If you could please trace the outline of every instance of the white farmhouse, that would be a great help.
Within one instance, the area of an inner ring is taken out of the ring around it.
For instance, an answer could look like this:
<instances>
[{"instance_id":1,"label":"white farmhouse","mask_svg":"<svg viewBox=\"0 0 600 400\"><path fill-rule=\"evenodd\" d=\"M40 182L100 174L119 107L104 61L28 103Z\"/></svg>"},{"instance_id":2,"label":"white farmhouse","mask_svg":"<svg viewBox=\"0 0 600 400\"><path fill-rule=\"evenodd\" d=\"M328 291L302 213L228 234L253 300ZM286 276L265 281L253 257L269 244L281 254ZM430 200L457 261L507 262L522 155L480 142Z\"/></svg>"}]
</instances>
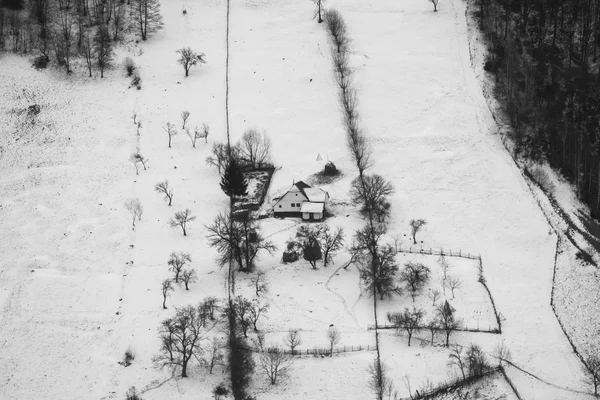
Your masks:
<instances>
[{"instance_id":1,"label":"white farmhouse","mask_svg":"<svg viewBox=\"0 0 600 400\"><path fill-rule=\"evenodd\" d=\"M297 181L275 204L273 208L275 217L302 217L303 220L319 220L323 219L325 207L329 199L328 193L319 188L314 188L301 181Z\"/></svg>"}]
</instances>

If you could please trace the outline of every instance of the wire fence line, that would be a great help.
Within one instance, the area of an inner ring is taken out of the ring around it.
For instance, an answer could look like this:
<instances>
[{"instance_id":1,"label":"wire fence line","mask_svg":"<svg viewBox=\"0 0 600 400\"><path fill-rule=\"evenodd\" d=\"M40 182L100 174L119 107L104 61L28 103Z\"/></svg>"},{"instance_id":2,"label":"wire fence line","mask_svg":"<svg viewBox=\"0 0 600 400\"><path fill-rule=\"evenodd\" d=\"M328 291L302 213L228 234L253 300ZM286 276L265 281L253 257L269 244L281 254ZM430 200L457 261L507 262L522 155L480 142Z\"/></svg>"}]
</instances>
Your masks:
<instances>
[{"instance_id":1,"label":"wire fence line","mask_svg":"<svg viewBox=\"0 0 600 400\"><path fill-rule=\"evenodd\" d=\"M457 257L476 260L481 258L482 255L468 252L463 252L461 248L458 251L450 249L446 249L440 248L439 250L431 248L428 249L421 246L412 246L404 247L401 245L399 245L395 248L397 252L402 253L420 254L427 255L436 255L453 257Z\"/></svg>"},{"instance_id":2,"label":"wire fence line","mask_svg":"<svg viewBox=\"0 0 600 400\"><path fill-rule=\"evenodd\" d=\"M403 248L400 244L396 248L397 253L404 253L428 255L436 255L462 258L467 259L478 260L479 279L478 280L484 287L490 299L495 317L498 327L493 329L490 326L488 330L472 329L461 329L459 330L474 332L479 332L502 333L502 324L501 319L496 307L495 302L483 274L483 264L481 255L469 252L463 252L462 249L452 251L452 249L446 249L440 248L439 250L431 248L427 249L422 247L410 246Z\"/></svg>"},{"instance_id":3,"label":"wire fence line","mask_svg":"<svg viewBox=\"0 0 600 400\"><path fill-rule=\"evenodd\" d=\"M493 375L502 370L502 367L498 367L490 368L489 370L479 375L463 378L459 377L439 384L434 387L424 388L420 390L416 390L414 395L412 394L408 397L399 400L418 400L431 399L438 395L453 392L459 388L475 383L485 378Z\"/></svg>"},{"instance_id":4,"label":"wire fence line","mask_svg":"<svg viewBox=\"0 0 600 400\"><path fill-rule=\"evenodd\" d=\"M500 334L502 332L498 328L494 328L490 326L486 329L461 328L451 329L454 331L484 333ZM398 328L396 325L386 323L382 325L381 324L377 325L377 329L403 329L403 327ZM419 330L423 331L425 330L429 330L429 326L417 326L419 327L414 327L415 331ZM367 327L367 330L374 330L376 326L372 324ZM444 330L443 328L439 328L436 332L443 332Z\"/></svg>"},{"instance_id":5,"label":"wire fence line","mask_svg":"<svg viewBox=\"0 0 600 400\"><path fill-rule=\"evenodd\" d=\"M368 352L377 350L375 345L367 344L366 346L360 345L341 346L337 346L332 349L323 347L317 347L301 349L294 349L293 353L290 349L281 349L284 354L298 357L305 356L324 357L328 357L334 354L366 351ZM269 351L268 347L258 348L254 347L252 350L257 353L265 353Z\"/></svg>"}]
</instances>

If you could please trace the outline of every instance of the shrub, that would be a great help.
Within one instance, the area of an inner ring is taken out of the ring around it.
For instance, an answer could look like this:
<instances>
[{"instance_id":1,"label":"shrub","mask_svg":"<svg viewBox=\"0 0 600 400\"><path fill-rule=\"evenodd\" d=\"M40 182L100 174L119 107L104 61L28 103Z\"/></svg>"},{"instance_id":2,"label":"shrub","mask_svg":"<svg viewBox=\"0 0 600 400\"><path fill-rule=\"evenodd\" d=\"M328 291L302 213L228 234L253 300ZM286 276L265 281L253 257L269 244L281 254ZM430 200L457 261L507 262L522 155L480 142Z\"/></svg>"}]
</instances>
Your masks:
<instances>
[{"instance_id":1,"label":"shrub","mask_svg":"<svg viewBox=\"0 0 600 400\"><path fill-rule=\"evenodd\" d=\"M128 77L131 77L137 69L137 67L135 63L130 57L126 57L123 63L123 66L125 70Z\"/></svg>"},{"instance_id":2,"label":"shrub","mask_svg":"<svg viewBox=\"0 0 600 400\"><path fill-rule=\"evenodd\" d=\"M136 389L133 385L132 387L130 387L126 394L126 400L143 400L141 396L137 393Z\"/></svg>"},{"instance_id":3,"label":"shrub","mask_svg":"<svg viewBox=\"0 0 600 400\"><path fill-rule=\"evenodd\" d=\"M122 361L118 363L126 367L130 366L135 358L135 354L134 354L132 349L129 346L125 352L123 356Z\"/></svg>"},{"instance_id":4,"label":"shrub","mask_svg":"<svg viewBox=\"0 0 600 400\"><path fill-rule=\"evenodd\" d=\"M529 171L532 178L550 197L554 193L555 187L549 176L547 172L540 167L534 165Z\"/></svg>"},{"instance_id":5,"label":"shrub","mask_svg":"<svg viewBox=\"0 0 600 400\"><path fill-rule=\"evenodd\" d=\"M499 64L496 60L489 59L485 62L484 66L484 70L488 72L496 74L498 72Z\"/></svg>"},{"instance_id":6,"label":"shrub","mask_svg":"<svg viewBox=\"0 0 600 400\"><path fill-rule=\"evenodd\" d=\"M37 69L45 69L47 66L48 61L49 61L47 57L42 55L35 58L32 63L32 66Z\"/></svg>"},{"instance_id":7,"label":"shrub","mask_svg":"<svg viewBox=\"0 0 600 400\"><path fill-rule=\"evenodd\" d=\"M229 394L229 390L227 389L223 383L221 383L213 389L213 394L215 399L219 399L223 396L227 396Z\"/></svg>"},{"instance_id":8,"label":"shrub","mask_svg":"<svg viewBox=\"0 0 600 400\"><path fill-rule=\"evenodd\" d=\"M136 87L137 91L141 89L141 85L142 79L136 70L133 74L133 76L131 82L131 87Z\"/></svg>"},{"instance_id":9,"label":"shrub","mask_svg":"<svg viewBox=\"0 0 600 400\"><path fill-rule=\"evenodd\" d=\"M291 263L292 263L298 260L299 258L299 256L297 252L293 250L291 251L287 251L287 250L283 252L282 261L284 264Z\"/></svg>"}]
</instances>

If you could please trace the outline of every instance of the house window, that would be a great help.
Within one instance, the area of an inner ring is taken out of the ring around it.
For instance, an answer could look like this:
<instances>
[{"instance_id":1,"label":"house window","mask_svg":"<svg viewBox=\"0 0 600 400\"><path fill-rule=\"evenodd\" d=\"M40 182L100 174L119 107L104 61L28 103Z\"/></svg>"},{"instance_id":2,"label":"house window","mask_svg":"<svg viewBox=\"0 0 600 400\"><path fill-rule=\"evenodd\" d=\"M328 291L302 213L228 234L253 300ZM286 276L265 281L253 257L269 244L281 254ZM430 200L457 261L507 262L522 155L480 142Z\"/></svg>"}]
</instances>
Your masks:
<instances>
[{"instance_id":1,"label":"house window","mask_svg":"<svg viewBox=\"0 0 600 400\"><path fill-rule=\"evenodd\" d=\"M279 205L279 208L282 208L282 205Z\"/></svg>"},{"instance_id":2,"label":"house window","mask_svg":"<svg viewBox=\"0 0 600 400\"><path fill-rule=\"evenodd\" d=\"M300 203L296 203L297 207L301 207L301 204Z\"/></svg>"},{"instance_id":3,"label":"house window","mask_svg":"<svg viewBox=\"0 0 600 400\"><path fill-rule=\"evenodd\" d=\"M295 203L291 203L291 207L295 207Z\"/></svg>"}]
</instances>

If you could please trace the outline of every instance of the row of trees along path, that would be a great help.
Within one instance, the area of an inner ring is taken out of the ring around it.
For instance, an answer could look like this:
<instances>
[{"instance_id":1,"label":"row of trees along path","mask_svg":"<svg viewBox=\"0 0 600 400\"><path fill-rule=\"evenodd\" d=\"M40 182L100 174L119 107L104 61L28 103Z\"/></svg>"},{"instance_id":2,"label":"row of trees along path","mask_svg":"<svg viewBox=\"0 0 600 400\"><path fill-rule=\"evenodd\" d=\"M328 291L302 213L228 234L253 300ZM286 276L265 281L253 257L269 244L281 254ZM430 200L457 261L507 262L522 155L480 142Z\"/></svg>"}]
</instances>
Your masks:
<instances>
[{"instance_id":1,"label":"row of trees along path","mask_svg":"<svg viewBox=\"0 0 600 400\"><path fill-rule=\"evenodd\" d=\"M363 280L372 292L375 327L376 359L369 368L370 386L378 400L383 400L386 387L388 385L384 367L381 362L378 331L377 308L378 295L381 289L381 272L384 268L385 258L382 254L380 239L386 230L386 223L390 208L387 198L393 191L392 185L377 174L366 175L366 171L372 166L372 150L363 129L360 128L360 121L357 109L358 101L356 92L353 87L352 74L348 61L349 47L349 40L345 22L338 10L330 9L325 12L325 26L331 42L335 78L339 88L339 99L343 113L343 121L346 132L346 142L359 174L352 183L351 194L354 203L360 205L361 216L366 220L365 226L356 232L351 250L352 256L358 266Z\"/></svg>"}]
</instances>

